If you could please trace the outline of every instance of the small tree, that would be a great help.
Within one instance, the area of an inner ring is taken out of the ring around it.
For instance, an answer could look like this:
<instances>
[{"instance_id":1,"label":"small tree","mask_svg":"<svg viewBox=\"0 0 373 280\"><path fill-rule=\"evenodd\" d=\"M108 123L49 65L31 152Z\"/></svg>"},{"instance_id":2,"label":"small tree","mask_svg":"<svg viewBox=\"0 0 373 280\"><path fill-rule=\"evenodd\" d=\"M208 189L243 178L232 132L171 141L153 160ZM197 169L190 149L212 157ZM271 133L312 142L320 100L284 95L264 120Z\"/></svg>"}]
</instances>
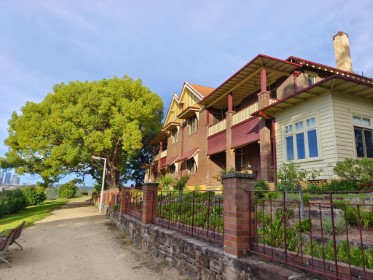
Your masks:
<instances>
[{"instance_id":1,"label":"small tree","mask_svg":"<svg viewBox=\"0 0 373 280\"><path fill-rule=\"evenodd\" d=\"M162 190L169 191L174 183L175 179L174 178L171 174L167 174L162 176L161 176L158 181L159 185L159 189Z\"/></svg>"},{"instance_id":2,"label":"small tree","mask_svg":"<svg viewBox=\"0 0 373 280\"><path fill-rule=\"evenodd\" d=\"M187 175L185 175L180 178L181 179L176 179L173 187L175 189L173 190L178 190L180 192L184 190L189 179L189 176Z\"/></svg>"},{"instance_id":3,"label":"small tree","mask_svg":"<svg viewBox=\"0 0 373 280\"><path fill-rule=\"evenodd\" d=\"M281 184L283 184L285 188L285 196L287 196L288 190L293 191L298 190L301 206L301 214L303 219L305 217L304 202L301 185L301 183L306 181L310 179L314 180L317 176L319 176L323 169L317 170L312 169L311 171L301 168L293 163L289 164L285 164L278 170L277 177Z\"/></svg>"}]
</instances>

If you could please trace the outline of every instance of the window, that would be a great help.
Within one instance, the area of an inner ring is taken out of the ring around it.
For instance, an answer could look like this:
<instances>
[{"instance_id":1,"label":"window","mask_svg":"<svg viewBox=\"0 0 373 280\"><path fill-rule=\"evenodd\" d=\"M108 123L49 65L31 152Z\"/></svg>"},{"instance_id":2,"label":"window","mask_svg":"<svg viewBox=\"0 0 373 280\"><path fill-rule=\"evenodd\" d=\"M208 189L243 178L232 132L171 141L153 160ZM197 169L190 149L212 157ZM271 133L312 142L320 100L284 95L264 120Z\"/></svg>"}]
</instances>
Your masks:
<instances>
[{"instance_id":1,"label":"window","mask_svg":"<svg viewBox=\"0 0 373 280\"><path fill-rule=\"evenodd\" d=\"M358 157L364 157L373 158L373 130L371 124L371 119L355 115L353 117L354 131L355 137L356 153Z\"/></svg>"},{"instance_id":2,"label":"window","mask_svg":"<svg viewBox=\"0 0 373 280\"><path fill-rule=\"evenodd\" d=\"M172 174L172 175L176 176L177 172L176 173L176 168L175 164L173 164L169 166L168 173Z\"/></svg>"},{"instance_id":3,"label":"window","mask_svg":"<svg viewBox=\"0 0 373 280\"><path fill-rule=\"evenodd\" d=\"M187 168L189 174L193 174L197 172L197 166L194 158L193 157L189 159L186 164Z\"/></svg>"},{"instance_id":4,"label":"window","mask_svg":"<svg viewBox=\"0 0 373 280\"><path fill-rule=\"evenodd\" d=\"M171 133L171 143L173 144L177 142L178 129L176 128L172 130Z\"/></svg>"},{"instance_id":5,"label":"window","mask_svg":"<svg viewBox=\"0 0 373 280\"><path fill-rule=\"evenodd\" d=\"M198 121L196 116L195 115L191 117L187 120L187 122L189 129L189 134L195 133L197 131Z\"/></svg>"},{"instance_id":6,"label":"window","mask_svg":"<svg viewBox=\"0 0 373 280\"><path fill-rule=\"evenodd\" d=\"M312 117L307 119L295 122L291 124L285 126L285 141L286 159L287 161L298 160L314 159L319 157L319 152L317 132L316 122L316 118Z\"/></svg>"},{"instance_id":7,"label":"window","mask_svg":"<svg viewBox=\"0 0 373 280\"><path fill-rule=\"evenodd\" d=\"M316 76L311 74L307 74L307 80L308 86L310 86L316 83Z\"/></svg>"}]
</instances>

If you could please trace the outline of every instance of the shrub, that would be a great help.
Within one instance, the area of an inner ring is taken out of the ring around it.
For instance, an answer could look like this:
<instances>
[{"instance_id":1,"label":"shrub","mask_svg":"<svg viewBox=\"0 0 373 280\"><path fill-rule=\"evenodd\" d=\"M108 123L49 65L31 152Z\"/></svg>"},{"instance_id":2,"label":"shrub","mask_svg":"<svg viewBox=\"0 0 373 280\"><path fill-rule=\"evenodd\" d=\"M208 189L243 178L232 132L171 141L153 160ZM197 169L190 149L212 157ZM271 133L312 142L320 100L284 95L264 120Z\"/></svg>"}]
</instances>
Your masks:
<instances>
[{"instance_id":1,"label":"shrub","mask_svg":"<svg viewBox=\"0 0 373 280\"><path fill-rule=\"evenodd\" d=\"M346 159L343 161L337 162L337 163L333 170L335 174L344 180L348 182L358 183L358 182L366 184L369 183L371 184L373 181L373 160L369 159L361 159L363 160L355 159Z\"/></svg>"},{"instance_id":2,"label":"shrub","mask_svg":"<svg viewBox=\"0 0 373 280\"><path fill-rule=\"evenodd\" d=\"M29 206L36 205L42 202L46 199L46 196L44 192L44 188L42 187L29 186L27 187L22 188L22 191L26 199L28 207Z\"/></svg>"},{"instance_id":3,"label":"shrub","mask_svg":"<svg viewBox=\"0 0 373 280\"><path fill-rule=\"evenodd\" d=\"M61 185L59 188L59 197L62 198L69 198L67 199L74 197L76 193L78 188L76 185L76 181L74 180L73 180L69 182Z\"/></svg>"},{"instance_id":4,"label":"shrub","mask_svg":"<svg viewBox=\"0 0 373 280\"><path fill-rule=\"evenodd\" d=\"M315 192L315 193L323 191L323 187L319 185L312 184L310 185L306 188L306 191L311 193Z\"/></svg>"},{"instance_id":5,"label":"shrub","mask_svg":"<svg viewBox=\"0 0 373 280\"><path fill-rule=\"evenodd\" d=\"M359 189L358 184L356 181L342 180L332 180L330 183L326 183L323 187L323 191L329 192L346 191L355 191Z\"/></svg>"},{"instance_id":6,"label":"shrub","mask_svg":"<svg viewBox=\"0 0 373 280\"><path fill-rule=\"evenodd\" d=\"M51 200L57 199L59 196L59 192L58 188L54 187L49 187L45 189L45 191L46 199Z\"/></svg>"},{"instance_id":7,"label":"shrub","mask_svg":"<svg viewBox=\"0 0 373 280\"><path fill-rule=\"evenodd\" d=\"M25 208L27 204L26 199L21 189L17 189L15 190L8 190L0 192L0 217L5 216L3 215L13 214L25 209Z\"/></svg>"},{"instance_id":8,"label":"shrub","mask_svg":"<svg viewBox=\"0 0 373 280\"><path fill-rule=\"evenodd\" d=\"M174 190L181 191L183 191L184 190L189 179L189 176L188 175L184 175L186 176L182 176L180 179L176 179L173 188L174 186Z\"/></svg>"},{"instance_id":9,"label":"shrub","mask_svg":"<svg viewBox=\"0 0 373 280\"><path fill-rule=\"evenodd\" d=\"M174 183L174 177L172 175L168 174L161 176L158 181L159 183L159 190L164 191L169 191L171 187Z\"/></svg>"}]
</instances>

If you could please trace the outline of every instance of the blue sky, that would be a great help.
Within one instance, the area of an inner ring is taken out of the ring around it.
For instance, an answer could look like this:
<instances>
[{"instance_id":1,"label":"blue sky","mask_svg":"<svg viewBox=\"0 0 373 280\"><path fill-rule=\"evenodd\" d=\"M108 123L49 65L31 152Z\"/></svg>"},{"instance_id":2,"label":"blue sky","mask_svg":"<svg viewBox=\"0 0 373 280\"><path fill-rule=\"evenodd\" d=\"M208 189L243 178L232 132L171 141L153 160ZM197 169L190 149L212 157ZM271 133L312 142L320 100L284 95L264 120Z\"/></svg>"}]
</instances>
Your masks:
<instances>
[{"instance_id":1,"label":"blue sky","mask_svg":"<svg viewBox=\"0 0 373 280\"><path fill-rule=\"evenodd\" d=\"M354 71L369 76L373 76L373 2L369 0L339 1L335 0L293 1L197 0L182 1L172 0L140 0L136 1L122 0L91 1L61 0L0 0L0 157L8 150L2 143L7 136L7 123L13 111L18 111L28 101L41 102L54 84L76 80L96 80L126 75L142 79L145 85L162 97L166 109L169 104L173 93L179 93L184 81L214 87L219 85L246 63L259 53L285 59L292 55L328 65L335 66L332 37L340 30L349 34L353 67ZM35 179L28 177L21 182L27 182Z\"/></svg>"}]
</instances>

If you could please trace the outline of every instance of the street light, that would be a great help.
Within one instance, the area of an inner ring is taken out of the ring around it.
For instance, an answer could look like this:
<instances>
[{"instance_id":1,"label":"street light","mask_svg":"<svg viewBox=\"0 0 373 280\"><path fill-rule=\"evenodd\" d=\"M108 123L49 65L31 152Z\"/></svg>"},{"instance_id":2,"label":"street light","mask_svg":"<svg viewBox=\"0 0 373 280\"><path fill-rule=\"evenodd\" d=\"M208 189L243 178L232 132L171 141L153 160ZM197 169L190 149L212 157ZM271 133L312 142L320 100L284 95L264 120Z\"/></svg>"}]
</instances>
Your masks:
<instances>
[{"instance_id":1,"label":"street light","mask_svg":"<svg viewBox=\"0 0 373 280\"><path fill-rule=\"evenodd\" d=\"M100 160L104 160L104 165L103 174L102 183L100 199L99 211L102 212L103 202L104 183L105 181L106 165L106 158L96 156L92 156L93 159Z\"/></svg>"}]
</instances>

